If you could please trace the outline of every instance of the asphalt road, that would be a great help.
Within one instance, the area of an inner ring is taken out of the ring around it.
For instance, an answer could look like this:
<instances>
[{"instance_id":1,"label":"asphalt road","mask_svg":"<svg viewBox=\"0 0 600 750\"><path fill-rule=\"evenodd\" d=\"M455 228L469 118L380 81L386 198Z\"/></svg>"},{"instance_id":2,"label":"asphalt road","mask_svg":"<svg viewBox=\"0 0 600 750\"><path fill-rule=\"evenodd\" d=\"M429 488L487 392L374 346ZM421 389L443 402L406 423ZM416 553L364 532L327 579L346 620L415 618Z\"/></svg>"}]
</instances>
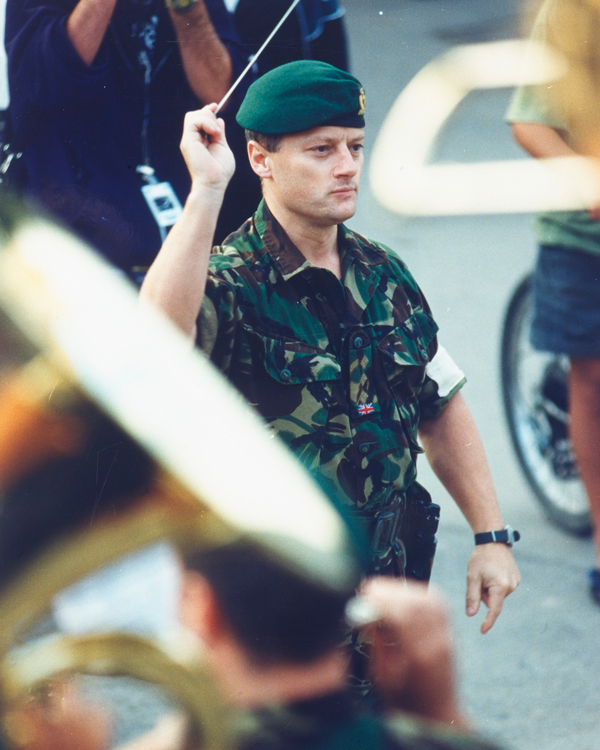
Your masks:
<instances>
[{"instance_id":1,"label":"asphalt road","mask_svg":"<svg viewBox=\"0 0 600 750\"><path fill-rule=\"evenodd\" d=\"M478 633L482 615L469 620L464 613L466 564L472 547L472 536L465 521L423 460L420 477L443 508L433 581L446 593L453 610L462 694L475 724L482 732L514 750L550 750L567 747L589 750L599 748L600 670L597 629L600 625L600 609L589 600L585 575L594 561L591 540L572 537L554 527L544 516L523 478L510 445L502 411L499 381L499 351L502 320L511 291L535 261L535 243L530 215L516 215L414 219L394 215L377 204L364 180L359 212L349 226L394 248L407 263L427 295L441 329L441 340L469 377L464 391L485 443L506 520L521 531L523 539L514 550L524 579L519 590L508 599L499 621L486 637ZM398 93L424 64L457 44L513 37L518 31L522 6L505 0L345 0L353 69L367 91L367 130L370 144ZM438 158L459 161L522 156L502 118L511 92L500 90L470 94L449 122L438 148Z\"/></svg>"}]
</instances>

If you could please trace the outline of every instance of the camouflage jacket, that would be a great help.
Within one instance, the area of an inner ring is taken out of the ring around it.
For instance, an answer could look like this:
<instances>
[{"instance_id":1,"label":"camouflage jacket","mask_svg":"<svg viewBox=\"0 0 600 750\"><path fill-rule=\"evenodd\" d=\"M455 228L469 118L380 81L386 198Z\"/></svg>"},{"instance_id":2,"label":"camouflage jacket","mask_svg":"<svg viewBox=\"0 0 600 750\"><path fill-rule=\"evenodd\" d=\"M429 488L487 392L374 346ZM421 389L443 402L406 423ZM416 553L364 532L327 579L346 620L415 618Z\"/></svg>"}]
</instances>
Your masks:
<instances>
[{"instance_id":1,"label":"camouflage jacket","mask_svg":"<svg viewBox=\"0 0 600 750\"><path fill-rule=\"evenodd\" d=\"M427 370L438 351L437 328L423 295L403 262L389 250L339 226L339 243L342 271L341 281L329 270L315 267L303 257L262 202L254 216L212 253L204 303L198 321L198 343L215 364L246 397L309 470L318 474L321 485L357 509L375 510L386 503L394 491L404 492L416 478L417 430L420 421L436 417L465 380L456 365L443 390Z\"/></svg>"},{"instance_id":2,"label":"camouflage jacket","mask_svg":"<svg viewBox=\"0 0 600 750\"><path fill-rule=\"evenodd\" d=\"M498 746L477 737L436 722L428 722L408 715L397 713L382 717L377 716L357 706L355 698L347 692L339 692L285 706L260 710L238 718L238 740L234 746L239 750L499 750Z\"/></svg>"}]
</instances>

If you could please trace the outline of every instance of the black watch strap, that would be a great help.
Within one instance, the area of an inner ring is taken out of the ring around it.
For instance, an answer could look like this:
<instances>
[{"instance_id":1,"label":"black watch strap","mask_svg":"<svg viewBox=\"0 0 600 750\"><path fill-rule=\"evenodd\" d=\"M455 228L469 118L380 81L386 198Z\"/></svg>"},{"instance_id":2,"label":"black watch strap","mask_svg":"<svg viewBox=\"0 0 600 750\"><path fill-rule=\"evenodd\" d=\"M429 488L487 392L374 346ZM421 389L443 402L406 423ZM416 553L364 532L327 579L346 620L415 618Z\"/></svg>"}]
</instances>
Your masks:
<instances>
[{"instance_id":1,"label":"black watch strap","mask_svg":"<svg viewBox=\"0 0 600 750\"><path fill-rule=\"evenodd\" d=\"M520 539L520 533L508 525L504 528L505 529L475 534L475 545L479 545L491 543L504 543L511 547Z\"/></svg>"}]
</instances>

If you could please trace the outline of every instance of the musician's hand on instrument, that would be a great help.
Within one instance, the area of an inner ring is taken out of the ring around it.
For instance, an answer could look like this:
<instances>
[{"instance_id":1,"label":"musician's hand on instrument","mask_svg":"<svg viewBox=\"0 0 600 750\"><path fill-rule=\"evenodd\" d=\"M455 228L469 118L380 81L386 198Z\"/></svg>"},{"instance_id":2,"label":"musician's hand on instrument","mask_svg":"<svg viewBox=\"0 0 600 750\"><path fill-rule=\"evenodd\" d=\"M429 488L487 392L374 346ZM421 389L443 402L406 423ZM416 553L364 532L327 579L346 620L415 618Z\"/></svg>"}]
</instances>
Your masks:
<instances>
[{"instance_id":1,"label":"musician's hand on instrument","mask_svg":"<svg viewBox=\"0 0 600 750\"><path fill-rule=\"evenodd\" d=\"M110 746L111 725L109 715L106 710L93 705L83 698L81 693L73 681L55 680L47 690L47 694L42 697L37 697L10 710L5 718L8 728L8 734L22 750L107 750Z\"/></svg>"},{"instance_id":2,"label":"musician's hand on instrument","mask_svg":"<svg viewBox=\"0 0 600 750\"><path fill-rule=\"evenodd\" d=\"M361 595L372 607L375 617L373 623L366 626L365 632L371 644L370 676L385 704L391 709L407 711L429 718L464 727L469 725L460 707L455 674L453 640L449 614L445 602L437 592L421 583L383 577L369 579L362 587Z\"/></svg>"}]
</instances>

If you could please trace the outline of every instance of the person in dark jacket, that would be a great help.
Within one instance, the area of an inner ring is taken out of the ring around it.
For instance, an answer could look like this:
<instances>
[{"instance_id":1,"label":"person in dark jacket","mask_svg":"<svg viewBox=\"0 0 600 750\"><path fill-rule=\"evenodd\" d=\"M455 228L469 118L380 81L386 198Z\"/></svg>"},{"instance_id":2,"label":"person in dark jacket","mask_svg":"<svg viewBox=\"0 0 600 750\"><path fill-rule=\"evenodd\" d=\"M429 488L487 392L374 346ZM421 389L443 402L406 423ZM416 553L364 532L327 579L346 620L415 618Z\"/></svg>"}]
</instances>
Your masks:
<instances>
[{"instance_id":1,"label":"person in dark jacket","mask_svg":"<svg viewBox=\"0 0 600 750\"><path fill-rule=\"evenodd\" d=\"M152 262L191 185L179 147L184 112L201 104L221 100L246 62L247 54L238 40L230 15L221 0L170 0L165 8L165 0L7 0L5 37L8 60L11 103L10 112L15 145L24 152L14 178L26 196L34 198L88 241L116 265L132 275ZM243 185L235 184L231 189L217 229L223 236L256 207L254 199L245 205ZM232 115L236 107L235 96L228 104Z\"/></svg>"}]
</instances>

